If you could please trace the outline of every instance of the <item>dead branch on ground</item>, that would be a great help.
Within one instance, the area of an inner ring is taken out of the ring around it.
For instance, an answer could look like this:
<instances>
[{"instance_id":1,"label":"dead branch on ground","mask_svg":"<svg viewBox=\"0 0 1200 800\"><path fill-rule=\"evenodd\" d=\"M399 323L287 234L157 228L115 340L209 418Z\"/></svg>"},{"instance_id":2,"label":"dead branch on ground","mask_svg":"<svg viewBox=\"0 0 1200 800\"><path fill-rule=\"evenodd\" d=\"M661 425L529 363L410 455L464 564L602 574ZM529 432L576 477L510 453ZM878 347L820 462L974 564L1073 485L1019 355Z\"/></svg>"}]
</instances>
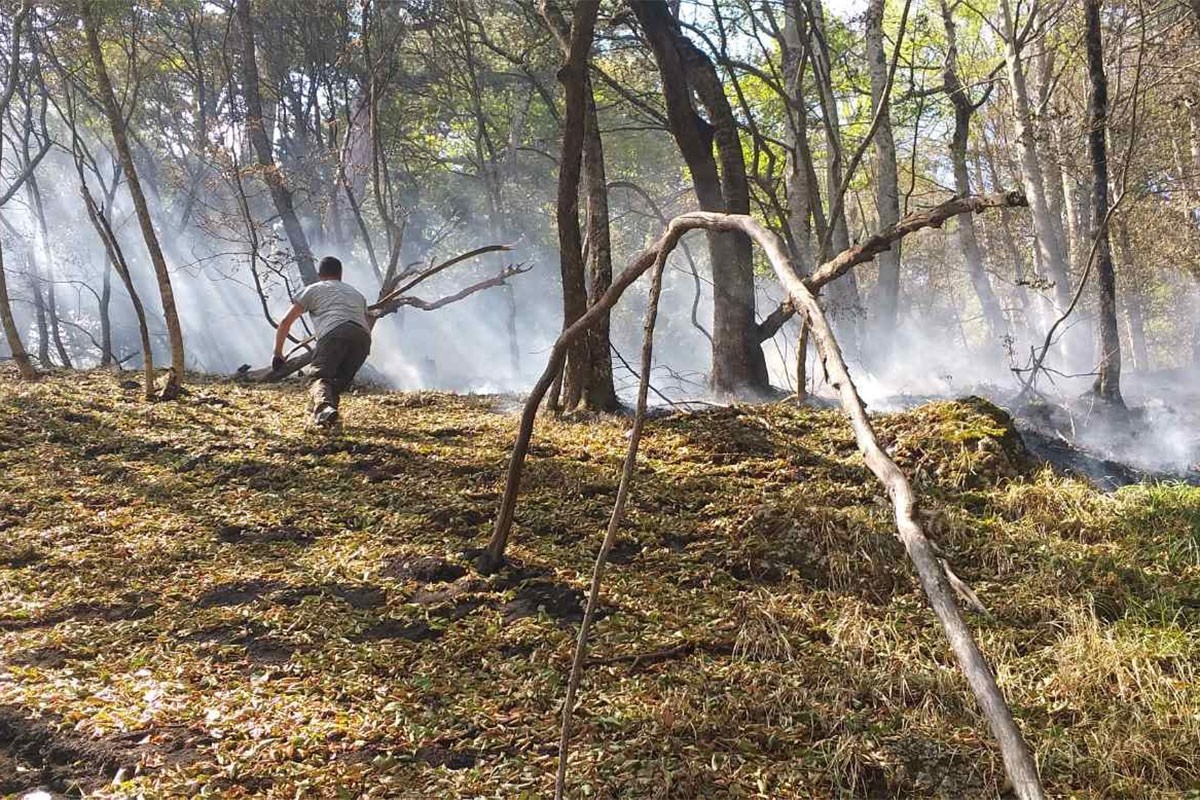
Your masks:
<instances>
[{"instance_id":1,"label":"dead branch on ground","mask_svg":"<svg viewBox=\"0 0 1200 800\"><path fill-rule=\"evenodd\" d=\"M627 268L589 311L558 337L545 370L526 403L493 538L476 565L487 572L500 566L514 514L517 492L537 410L560 367L570 340L583 334L638 276L663 262L685 231L697 228L744 232L763 247L792 304L801 312L810 327L829 383L835 389L869 468L889 492L898 532L934 611L1000 747L1007 774L1018 796L1024 800L1044 797L1034 759L955 600L955 591L935 550L916 518L916 500L910 483L880 445L824 312L816 300L814 290L858 264L869 260L903 236L924 227L937 226L952 216L993 207L1022 206L1026 201L1018 191L982 198L956 198L927 211L908 215L897 224L830 260L807 279L801 277L779 238L748 216L697 212L674 218L658 243ZM561 747L559 793L562 785L570 712L575 696L569 684ZM588 604L594 601L607 552L602 545ZM574 660L579 665L586 640L586 620ZM639 392L639 422L646 389L647 365ZM619 525L618 506L622 511L625 498L620 490L613 518ZM632 446L624 470L629 472L636 453ZM616 534L611 521L606 543ZM640 437L640 429L636 427L632 445ZM622 490L628 491L623 472Z\"/></svg>"},{"instance_id":2,"label":"dead branch on ground","mask_svg":"<svg viewBox=\"0 0 1200 800\"><path fill-rule=\"evenodd\" d=\"M573 659L563 711L559 752L559 763L556 781L555 800L561 800L564 796L569 749L570 728L575 700L584 665L588 635L598 601L605 565L622 521L635 467L646 415L647 401L652 365L653 338L662 286L663 271L670 250L663 248L655 263L643 330L644 337L636 409L628 447L610 520L593 568L591 583Z\"/></svg>"}]
</instances>

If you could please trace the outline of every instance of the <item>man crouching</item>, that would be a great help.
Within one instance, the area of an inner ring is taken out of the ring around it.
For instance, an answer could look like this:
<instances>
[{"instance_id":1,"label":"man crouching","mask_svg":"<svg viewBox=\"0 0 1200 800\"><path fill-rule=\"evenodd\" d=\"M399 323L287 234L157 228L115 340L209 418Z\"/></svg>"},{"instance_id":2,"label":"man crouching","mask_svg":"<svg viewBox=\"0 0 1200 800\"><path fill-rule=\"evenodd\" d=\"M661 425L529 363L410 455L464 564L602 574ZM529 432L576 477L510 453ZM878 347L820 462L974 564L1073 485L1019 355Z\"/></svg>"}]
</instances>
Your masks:
<instances>
[{"instance_id":1,"label":"man crouching","mask_svg":"<svg viewBox=\"0 0 1200 800\"><path fill-rule=\"evenodd\" d=\"M307 286L296 295L292 306L277 328L272 367L277 370L287 362L282 353L291 327L304 312L309 313L317 336L316 348L311 364L314 370L310 392L313 402L313 418L316 425L329 428L338 422L340 393L347 389L370 352L371 336L366 300L360 292L342 281L342 263L336 257L326 256L318 264L318 281Z\"/></svg>"}]
</instances>

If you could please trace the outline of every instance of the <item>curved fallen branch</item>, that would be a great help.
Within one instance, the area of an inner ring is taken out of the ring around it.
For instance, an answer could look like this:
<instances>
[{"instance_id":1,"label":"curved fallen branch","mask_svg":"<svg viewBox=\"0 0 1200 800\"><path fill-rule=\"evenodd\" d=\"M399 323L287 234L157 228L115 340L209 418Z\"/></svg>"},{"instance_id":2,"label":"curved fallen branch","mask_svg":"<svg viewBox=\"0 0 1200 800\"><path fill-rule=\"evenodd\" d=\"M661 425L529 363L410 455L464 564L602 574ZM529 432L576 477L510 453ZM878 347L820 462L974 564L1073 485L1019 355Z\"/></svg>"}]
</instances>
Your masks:
<instances>
[{"instance_id":1,"label":"curved fallen branch","mask_svg":"<svg viewBox=\"0 0 1200 800\"><path fill-rule=\"evenodd\" d=\"M607 529L594 565L588 596L575 650L564 704L560 735L559 762L556 780L555 800L562 800L565 790L571 724L575 700L584 667L588 634L599 600L599 594L605 565L623 519L645 421L650 376L652 365L653 338L662 286L663 270L670 250L663 249L655 262L643 330L644 336L636 410L627 451L613 508Z\"/></svg>"},{"instance_id":2,"label":"curved fallen branch","mask_svg":"<svg viewBox=\"0 0 1200 800\"><path fill-rule=\"evenodd\" d=\"M697 212L673 218L659 239L614 279L609 289L573 324L560 334L553 347L545 370L532 389L523 409L518 435L509 463L505 489L491 538L484 553L475 560L476 568L485 573L493 572L502 565L513 521L519 487L538 409L562 367L568 349L574 340L583 334L615 305L628 287L655 264L660 251L673 249L687 230L709 227L710 221L704 214ZM1020 192L1014 191L981 196L956 197L934 207L907 215L895 224L832 258L801 281L814 295L824 286L858 264L869 262L879 253L889 249L892 243L915 231L928 227L940 227L946 220L964 213L980 213L989 208L1026 206L1028 202Z\"/></svg>"},{"instance_id":3,"label":"curved fallen branch","mask_svg":"<svg viewBox=\"0 0 1200 800\"><path fill-rule=\"evenodd\" d=\"M661 265L685 231L696 228L743 232L760 244L793 305L800 311L811 329L829 384L834 388L854 430L856 441L868 467L889 492L898 532L932 608L941 623L960 666L997 741L1010 782L1021 800L1040 800L1044 794L1032 754L1024 740L992 672L969 629L934 545L928 540L916 516L916 499L909 481L879 443L830 326L813 290L881 251L908 232L940 223L954 214L986 208L986 198L960 198L928 211L906 217L899 224L828 261L808 281L800 276L780 239L750 216L697 212L674 218L659 242L622 273L596 305L558 338L548 365L525 407L520 431L510 464L509 481L490 548L477 562L478 567L494 569L500 565L515 506L516 493L538 406L561 363L571 336L579 336L603 310L601 304L612 305L629 284L652 266ZM562 789L570 713L584 655L588 619L586 613L569 682L560 749L559 795ZM639 413L622 477L622 486L604 542L609 546L620 521L637 444L646 389L639 386ZM602 545L589 594L589 608L594 606L607 549ZM1004 194L996 205L1022 205L1025 199L1018 193ZM950 211L957 202L968 207L943 215L934 211Z\"/></svg>"},{"instance_id":4,"label":"curved fallen branch","mask_svg":"<svg viewBox=\"0 0 1200 800\"><path fill-rule=\"evenodd\" d=\"M822 264L802 281L816 295L824 285L838 278L857 265L872 260L876 255L889 249L892 243L922 228L940 228L947 220L964 213L983 213L990 208L1026 207L1029 202L1019 190L978 196L956 197L931 208L908 214L891 227L844 251ZM761 342L771 338L797 311L790 296L760 323L758 334Z\"/></svg>"}]
</instances>

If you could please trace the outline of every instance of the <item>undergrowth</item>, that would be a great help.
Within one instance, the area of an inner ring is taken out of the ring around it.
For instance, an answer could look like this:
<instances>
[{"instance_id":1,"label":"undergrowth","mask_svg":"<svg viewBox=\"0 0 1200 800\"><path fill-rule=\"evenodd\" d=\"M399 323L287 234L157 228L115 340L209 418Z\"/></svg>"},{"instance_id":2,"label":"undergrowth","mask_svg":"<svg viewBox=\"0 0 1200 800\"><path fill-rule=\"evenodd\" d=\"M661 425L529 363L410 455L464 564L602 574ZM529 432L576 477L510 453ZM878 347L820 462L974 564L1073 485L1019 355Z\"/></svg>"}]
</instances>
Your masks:
<instances>
[{"instance_id":1,"label":"undergrowth","mask_svg":"<svg viewBox=\"0 0 1200 800\"><path fill-rule=\"evenodd\" d=\"M42 786L101 797L545 797L552 786L560 705L586 580L615 494L626 420L544 421L538 426L506 571L489 579L472 574L462 553L485 542L517 421L494 397L365 393L346 398L344 431L328 436L303 428L303 391L200 381L177 403L148 404L119 377L92 372L0 384L0 625L5 661L0 679L0 793ZM773 405L707 411L650 422L625 527L613 555L577 716L571 771L573 795L595 798L997 796L1005 784L997 751L896 540L887 504L857 453L847 424L833 411ZM1056 797L1170 797L1200 785L1200 489L1141 485L1106 495L1031 463L1001 412L973 399L929 405L878 420L884 443L915 480L929 534L992 612L971 620Z\"/></svg>"}]
</instances>

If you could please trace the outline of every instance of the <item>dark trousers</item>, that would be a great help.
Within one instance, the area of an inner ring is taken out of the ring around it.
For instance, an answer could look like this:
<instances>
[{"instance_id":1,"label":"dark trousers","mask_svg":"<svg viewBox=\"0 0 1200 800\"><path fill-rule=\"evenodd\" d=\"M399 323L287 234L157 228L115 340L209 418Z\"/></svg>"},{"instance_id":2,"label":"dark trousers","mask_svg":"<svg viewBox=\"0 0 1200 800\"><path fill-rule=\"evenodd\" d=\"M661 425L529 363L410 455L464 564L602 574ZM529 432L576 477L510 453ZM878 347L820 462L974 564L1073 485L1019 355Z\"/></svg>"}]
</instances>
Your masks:
<instances>
[{"instance_id":1,"label":"dark trousers","mask_svg":"<svg viewBox=\"0 0 1200 800\"><path fill-rule=\"evenodd\" d=\"M341 393L349 387L355 375L370 353L371 335L357 323L348 322L340 325L318 340L311 366L315 369L310 391L315 411L325 406L338 407Z\"/></svg>"}]
</instances>

